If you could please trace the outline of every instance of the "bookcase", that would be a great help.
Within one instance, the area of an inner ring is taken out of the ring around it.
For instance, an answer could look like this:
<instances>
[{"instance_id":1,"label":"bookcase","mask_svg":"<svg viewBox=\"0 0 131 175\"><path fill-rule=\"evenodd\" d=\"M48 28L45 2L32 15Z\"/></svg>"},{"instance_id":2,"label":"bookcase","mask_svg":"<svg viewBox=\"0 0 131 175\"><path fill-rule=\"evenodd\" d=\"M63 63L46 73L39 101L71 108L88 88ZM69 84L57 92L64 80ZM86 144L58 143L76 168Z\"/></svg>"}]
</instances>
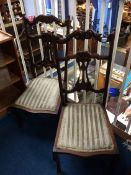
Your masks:
<instances>
[{"instance_id":1,"label":"bookcase","mask_svg":"<svg viewBox=\"0 0 131 175\"><path fill-rule=\"evenodd\" d=\"M25 88L24 82L22 77L21 68L19 62L18 57L15 46L13 37L11 35L4 32L0 31L0 116L3 116L6 112L7 110L16 99L23 91Z\"/></svg>"}]
</instances>

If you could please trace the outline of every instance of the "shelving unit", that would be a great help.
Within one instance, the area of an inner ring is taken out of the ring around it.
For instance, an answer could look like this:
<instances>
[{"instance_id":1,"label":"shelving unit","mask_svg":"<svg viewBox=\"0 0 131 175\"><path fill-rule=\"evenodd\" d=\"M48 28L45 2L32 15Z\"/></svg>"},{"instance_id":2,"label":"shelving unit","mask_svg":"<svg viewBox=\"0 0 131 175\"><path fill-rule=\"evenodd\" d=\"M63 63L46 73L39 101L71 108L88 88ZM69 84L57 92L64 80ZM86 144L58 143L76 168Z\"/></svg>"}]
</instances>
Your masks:
<instances>
[{"instance_id":1,"label":"shelving unit","mask_svg":"<svg viewBox=\"0 0 131 175\"><path fill-rule=\"evenodd\" d=\"M77 0L77 10L76 8L77 14L77 18L79 22L79 27L83 30L85 30L85 25L86 11L86 0ZM90 29L92 26L91 27L92 23L92 3L90 3L90 20L89 25L90 23Z\"/></svg>"},{"instance_id":2,"label":"shelving unit","mask_svg":"<svg viewBox=\"0 0 131 175\"><path fill-rule=\"evenodd\" d=\"M4 55L4 60L0 60L0 68L4 67L9 64L15 61L15 59L7 55Z\"/></svg>"},{"instance_id":3,"label":"shelving unit","mask_svg":"<svg viewBox=\"0 0 131 175\"><path fill-rule=\"evenodd\" d=\"M9 10L7 3L7 0L0 0L0 9L4 25L5 25L6 32L10 33L10 34L15 36L13 27L11 18ZM11 5L12 3L13 10L15 17L17 27L19 32L21 32L22 24L23 23L22 18L22 14L19 0L11 0Z\"/></svg>"},{"instance_id":4,"label":"shelving unit","mask_svg":"<svg viewBox=\"0 0 131 175\"><path fill-rule=\"evenodd\" d=\"M23 91L25 88L25 86L22 78L21 69L17 55L16 49L15 47L14 40L12 36L4 32L0 31L0 99L3 99L1 100L0 101L0 116L3 116L7 110L8 108L16 99Z\"/></svg>"},{"instance_id":5,"label":"shelving unit","mask_svg":"<svg viewBox=\"0 0 131 175\"><path fill-rule=\"evenodd\" d=\"M0 8L3 20L4 23L8 25L9 24L11 23L11 18L8 7L7 2L7 0L1 0L0 3ZM21 19L22 15L20 4L19 0L11 0L12 6L13 6L13 10L15 15L16 20L19 21Z\"/></svg>"}]
</instances>

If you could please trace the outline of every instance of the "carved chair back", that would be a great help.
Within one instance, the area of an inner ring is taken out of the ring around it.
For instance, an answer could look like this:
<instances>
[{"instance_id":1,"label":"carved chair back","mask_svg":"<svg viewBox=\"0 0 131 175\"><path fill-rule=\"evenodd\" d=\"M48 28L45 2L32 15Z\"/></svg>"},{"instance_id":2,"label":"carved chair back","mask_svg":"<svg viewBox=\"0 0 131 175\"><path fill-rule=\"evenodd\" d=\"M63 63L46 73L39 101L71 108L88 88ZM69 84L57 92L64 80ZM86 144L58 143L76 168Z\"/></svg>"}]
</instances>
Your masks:
<instances>
[{"instance_id":1,"label":"carved chair back","mask_svg":"<svg viewBox=\"0 0 131 175\"><path fill-rule=\"evenodd\" d=\"M51 24L53 25L54 23L60 27L62 27L66 29L66 35L69 34L70 28L70 21L69 19L64 22L64 23L60 20L54 16L52 15L48 16L40 15L39 16L32 18L32 20L29 19L25 17L23 18L24 20L24 26L27 39L27 45L29 53L31 69L31 71L33 75L33 77L36 77L37 75L36 70L43 69L43 66L45 69L56 68L56 64L54 58L54 49L55 43L53 39L54 37L51 38L50 36L53 35L54 32L49 32L48 29L44 28L45 26L43 25L47 24ZM34 44L39 46L39 56L42 52L41 56L38 57L40 58L34 56L33 47ZM38 30L36 30L39 24L39 26L40 32L38 36L37 31ZM39 43L40 41L42 45L41 51L40 53L40 47ZM66 48L66 54L68 51ZM61 37L59 34L57 35L60 37ZM48 33L47 35L45 34ZM67 48L69 47L65 47Z\"/></svg>"},{"instance_id":2,"label":"carved chair back","mask_svg":"<svg viewBox=\"0 0 131 175\"><path fill-rule=\"evenodd\" d=\"M102 103L105 107L107 93L108 89L108 84L109 80L110 70L112 58L113 49L114 41L114 33L113 33L109 35L106 40L109 44L109 52L104 56L105 55L100 55L96 53L91 53L88 51L77 52L76 54L72 55L67 55L66 57L60 58L58 56L57 61L57 65L59 82L62 100L64 105L65 104L67 103L67 95L68 93L72 93L76 91L86 90L87 91L91 91L95 93L103 93L103 99ZM89 66L92 59L95 60L103 61L107 61L107 68L105 80L105 87L101 89L96 88L96 90L90 81L88 73L90 68L90 66ZM62 72L60 68L60 62L63 61L68 63L70 60L74 60L76 62L79 75L73 86L70 89L67 85L67 83L63 82L62 77L63 72L64 74L67 78L68 74L68 67L65 67L64 71ZM67 36L67 37L60 42L65 43L66 43L70 41L73 38L77 40L83 40L88 39L86 40L93 38L99 42L103 42L103 39L100 34L96 33L91 30L86 30L88 31L75 31Z\"/></svg>"}]
</instances>

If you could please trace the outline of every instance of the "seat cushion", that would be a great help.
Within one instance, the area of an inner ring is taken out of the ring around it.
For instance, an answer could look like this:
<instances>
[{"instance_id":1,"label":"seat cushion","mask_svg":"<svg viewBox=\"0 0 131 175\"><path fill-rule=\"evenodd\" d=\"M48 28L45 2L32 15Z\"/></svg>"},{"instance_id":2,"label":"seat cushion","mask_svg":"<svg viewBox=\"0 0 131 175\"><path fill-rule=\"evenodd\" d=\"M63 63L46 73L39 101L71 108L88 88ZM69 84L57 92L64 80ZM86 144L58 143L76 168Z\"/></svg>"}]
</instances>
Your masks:
<instances>
[{"instance_id":1,"label":"seat cushion","mask_svg":"<svg viewBox=\"0 0 131 175\"><path fill-rule=\"evenodd\" d=\"M60 120L58 127L57 136L56 135L57 140L55 143L55 148L58 149L65 149L73 151L84 152L91 152L104 151L113 150L114 148L113 140L114 140L111 135L110 129L111 129L107 119L106 112L99 104L69 104L68 106L64 107Z\"/></svg>"},{"instance_id":2,"label":"seat cushion","mask_svg":"<svg viewBox=\"0 0 131 175\"><path fill-rule=\"evenodd\" d=\"M17 99L15 103L15 107L17 107L25 110L30 112L37 113L49 113L56 114L58 111L60 103L60 97L58 80L56 79L50 78L46 78L41 77L33 79L27 88L21 96Z\"/></svg>"}]
</instances>

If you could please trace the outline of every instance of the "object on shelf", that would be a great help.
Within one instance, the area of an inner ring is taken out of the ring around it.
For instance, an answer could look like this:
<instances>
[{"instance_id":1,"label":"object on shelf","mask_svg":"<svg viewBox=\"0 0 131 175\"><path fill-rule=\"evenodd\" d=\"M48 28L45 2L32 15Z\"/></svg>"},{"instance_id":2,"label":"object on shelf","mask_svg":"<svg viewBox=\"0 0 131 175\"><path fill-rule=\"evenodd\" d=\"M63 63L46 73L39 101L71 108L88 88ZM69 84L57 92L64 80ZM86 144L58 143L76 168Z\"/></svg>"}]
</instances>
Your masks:
<instances>
[{"instance_id":1,"label":"object on shelf","mask_svg":"<svg viewBox=\"0 0 131 175\"><path fill-rule=\"evenodd\" d=\"M109 90L109 95L113 97L114 97L118 96L119 92L119 89L111 87Z\"/></svg>"},{"instance_id":2,"label":"object on shelf","mask_svg":"<svg viewBox=\"0 0 131 175\"><path fill-rule=\"evenodd\" d=\"M3 20L4 23L6 24L11 22L12 21L10 15L8 6L6 1L4 2L0 2L0 8ZM11 0L11 2L13 10L16 20L18 20L18 15L20 19L21 16L22 18L22 13L19 0Z\"/></svg>"},{"instance_id":3,"label":"object on shelf","mask_svg":"<svg viewBox=\"0 0 131 175\"><path fill-rule=\"evenodd\" d=\"M6 32L10 33L11 35L15 36L14 30L11 17L8 6L7 1L5 0L2 1L0 0L0 9L4 25L5 25ZM12 7L14 14L14 16L15 18L18 31L18 33L21 33L22 27L22 15L23 17L22 13L19 0L11 0Z\"/></svg>"},{"instance_id":4,"label":"object on shelf","mask_svg":"<svg viewBox=\"0 0 131 175\"><path fill-rule=\"evenodd\" d=\"M112 73L111 83L111 87L118 88L120 87L123 81L123 80L125 73L126 68L122 66L115 64L114 65ZM99 78L101 78L102 85L101 83L97 85L100 87L102 87L104 83L105 76L107 65L107 63L104 63L101 67L100 69Z\"/></svg>"}]
</instances>

